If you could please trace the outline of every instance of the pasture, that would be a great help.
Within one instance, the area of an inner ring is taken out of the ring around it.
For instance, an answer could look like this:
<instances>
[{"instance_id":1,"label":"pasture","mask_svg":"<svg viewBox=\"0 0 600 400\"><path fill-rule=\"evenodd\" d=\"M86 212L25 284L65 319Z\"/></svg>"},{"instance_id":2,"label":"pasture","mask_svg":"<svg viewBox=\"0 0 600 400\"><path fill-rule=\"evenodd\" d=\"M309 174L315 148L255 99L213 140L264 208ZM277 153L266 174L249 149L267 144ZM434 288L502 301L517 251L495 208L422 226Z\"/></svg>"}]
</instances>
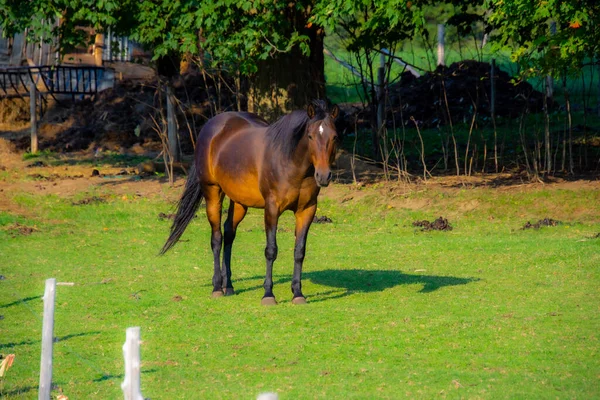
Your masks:
<instances>
[{"instance_id":1,"label":"pasture","mask_svg":"<svg viewBox=\"0 0 600 400\"><path fill-rule=\"evenodd\" d=\"M53 166L3 170L0 215L0 354L16 354L14 365L0 381L0 397L12 399L37 397L44 279L52 277L75 285L57 287L53 392L73 398L120 398L123 375L122 347L127 326L142 327L142 394L153 399L188 398L255 398L259 392L274 391L283 399L414 398L594 398L600 395L599 333L600 329L600 185L597 180L561 181L551 184L527 184L501 177L435 178L426 183L403 185L380 183L359 186L335 183L322 191L317 215L330 217L332 223L312 225L303 275L303 289L309 304L302 306L291 305L294 227L292 214L283 214L278 231L279 255L274 268L274 293L280 305L261 307L265 237L261 210L251 210L239 228L231 259L236 296L211 299L212 258L209 227L202 207L175 249L160 258L157 254L166 239L171 221L158 216L171 213L182 188L183 178L172 188L156 179L114 175L122 166L96 165L106 177L91 177L92 165L55 160ZM412 221L447 217L453 230L422 232ZM533 223L545 217L562 221L557 226L522 229L529 220Z\"/></svg>"}]
</instances>

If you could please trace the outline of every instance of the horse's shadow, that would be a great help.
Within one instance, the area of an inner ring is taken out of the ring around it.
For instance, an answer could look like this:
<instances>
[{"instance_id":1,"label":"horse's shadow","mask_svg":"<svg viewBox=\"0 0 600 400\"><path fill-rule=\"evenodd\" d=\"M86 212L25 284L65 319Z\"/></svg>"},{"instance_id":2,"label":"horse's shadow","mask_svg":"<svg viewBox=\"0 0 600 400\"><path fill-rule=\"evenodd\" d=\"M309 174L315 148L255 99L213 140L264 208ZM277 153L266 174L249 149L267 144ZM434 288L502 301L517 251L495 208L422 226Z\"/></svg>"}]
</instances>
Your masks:
<instances>
[{"instance_id":1,"label":"horse's shadow","mask_svg":"<svg viewBox=\"0 0 600 400\"><path fill-rule=\"evenodd\" d=\"M419 292L428 293L444 287L461 285L480 280L476 278L462 278L458 277L415 274L408 274L392 270L369 270L349 269L341 270L328 269L317 271L310 271L303 273L303 280L309 280L314 284L332 287L338 289L315 293L319 298L313 298L310 302L315 302L344 297L356 293L368 293L381 291L401 285L410 285L414 284L423 285ZM274 280L274 284L280 284L291 283L291 275L277 275ZM262 285L235 290L239 294L249 291L262 289ZM261 279L262 277L257 276L250 278L244 278L239 280L250 280Z\"/></svg>"}]
</instances>

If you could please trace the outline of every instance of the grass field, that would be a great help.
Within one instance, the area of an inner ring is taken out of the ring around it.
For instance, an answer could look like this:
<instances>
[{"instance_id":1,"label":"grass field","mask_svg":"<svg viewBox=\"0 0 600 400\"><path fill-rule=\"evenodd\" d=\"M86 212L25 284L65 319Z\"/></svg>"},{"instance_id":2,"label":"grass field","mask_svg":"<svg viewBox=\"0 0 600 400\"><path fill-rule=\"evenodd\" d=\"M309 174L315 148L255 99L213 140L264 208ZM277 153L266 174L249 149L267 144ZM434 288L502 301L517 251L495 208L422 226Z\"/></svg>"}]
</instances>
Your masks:
<instances>
[{"instance_id":1,"label":"grass field","mask_svg":"<svg viewBox=\"0 0 600 400\"><path fill-rule=\"evenodd\" d=\"M334 223L312 225L303 280L308 306L291 305L293 218L285 213L278 234L280 255L275 265L275 293L280 305L268 308L260 305L264 275L264 236L261 211L252 210L240 226L233 257L233 281L237 296L217 299L210 298L212 269L208 227L202 208L175 249L162 258L156 255L165 240L170 222L157 218L160 212L168 213L181 189L144 181L114 179L106 182L67 180L46 181L24 176L33 173L47 174L43 168L32 168L25 173L5 171L1 178L10 207L0 213L0 354L16 354L14 365L0 381L0 398L27 399L38 396L43 283L49 277L75 285L57 287L54 357L54 394L63 393L71 399L120 398L124 367L121 349L127 326L142 327L142 392L148 398L254 398L262 391L277 391L281 399L414 398L597 398L600 394L599 330L600 188L597 182L564 182L560 185L507 185L495 189L434 180L428 185L395 186L382 183L360 187L337 184L323 191L318 214L328 216ZM454 230L442 232L421 232L412 221L446 216ZM522 230L523 224L547 217L563 221L556 227ZM75 181L80 189L60 192ZM73 205L88 198L89 204Z\"/></svg>"}]
</instances>

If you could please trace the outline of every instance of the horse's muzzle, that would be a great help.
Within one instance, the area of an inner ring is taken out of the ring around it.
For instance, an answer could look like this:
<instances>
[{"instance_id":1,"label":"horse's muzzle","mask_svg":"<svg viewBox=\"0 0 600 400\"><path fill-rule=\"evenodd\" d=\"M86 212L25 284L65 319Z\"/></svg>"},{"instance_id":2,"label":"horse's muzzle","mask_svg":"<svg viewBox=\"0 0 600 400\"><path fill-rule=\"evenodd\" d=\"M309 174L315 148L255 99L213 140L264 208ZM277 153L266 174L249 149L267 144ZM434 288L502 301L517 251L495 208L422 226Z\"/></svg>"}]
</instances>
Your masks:
<instances>
[{"instance_id":1,"label":"horse's muzzle","mask_svg":"<svg viewBox=\"0 0 600 400\"><path fill-rule=\"evenodd\" d=\"M315 178L316 182L319 187L326 187L328 186L330 182L332 177L332 173L331 170L327 169L326 171L316 171L315 174Z\"/></svg>"}]
</instances>

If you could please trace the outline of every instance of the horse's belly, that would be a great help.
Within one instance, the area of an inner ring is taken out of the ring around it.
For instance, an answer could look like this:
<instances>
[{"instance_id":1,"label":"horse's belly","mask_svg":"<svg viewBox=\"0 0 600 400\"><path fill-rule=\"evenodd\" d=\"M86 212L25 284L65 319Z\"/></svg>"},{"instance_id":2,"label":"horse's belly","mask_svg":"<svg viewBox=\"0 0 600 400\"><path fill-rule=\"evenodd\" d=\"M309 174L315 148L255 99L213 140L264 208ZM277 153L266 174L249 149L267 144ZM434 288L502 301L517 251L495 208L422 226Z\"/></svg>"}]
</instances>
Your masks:
<instances>
[{"instance_id":1,"label":"horse's belly","mask_svg":"<svg viewBox=\"0 0 600 400\"><path fill-rule=\"evenodd\" d=\"M248 207L257 208L264 208L265 204L265 200L259 190L257 181L254 176L242 175L234 177L228 177L228 179L221 179L219 183L222 189L227 196L228 197L235 202Z\"/></svg>"},{"instance_id":2,"label":"horse's belly","mask_svg":"<svg viewBox=\"0 0 600 400\"><path fill-rule=\"evenodd\" d=\"M261 135L249 135L246 130L234 134L224 135L218 138L220 142L213 143L213 149L217 150L212 157L212 173L217 183L229 198L236 202L249 207L264 208L265 201L259 189L258 177L259 161L262 157L262 152L257 150L262 147L257 141Z\"/></svg>"}]
</instances>

